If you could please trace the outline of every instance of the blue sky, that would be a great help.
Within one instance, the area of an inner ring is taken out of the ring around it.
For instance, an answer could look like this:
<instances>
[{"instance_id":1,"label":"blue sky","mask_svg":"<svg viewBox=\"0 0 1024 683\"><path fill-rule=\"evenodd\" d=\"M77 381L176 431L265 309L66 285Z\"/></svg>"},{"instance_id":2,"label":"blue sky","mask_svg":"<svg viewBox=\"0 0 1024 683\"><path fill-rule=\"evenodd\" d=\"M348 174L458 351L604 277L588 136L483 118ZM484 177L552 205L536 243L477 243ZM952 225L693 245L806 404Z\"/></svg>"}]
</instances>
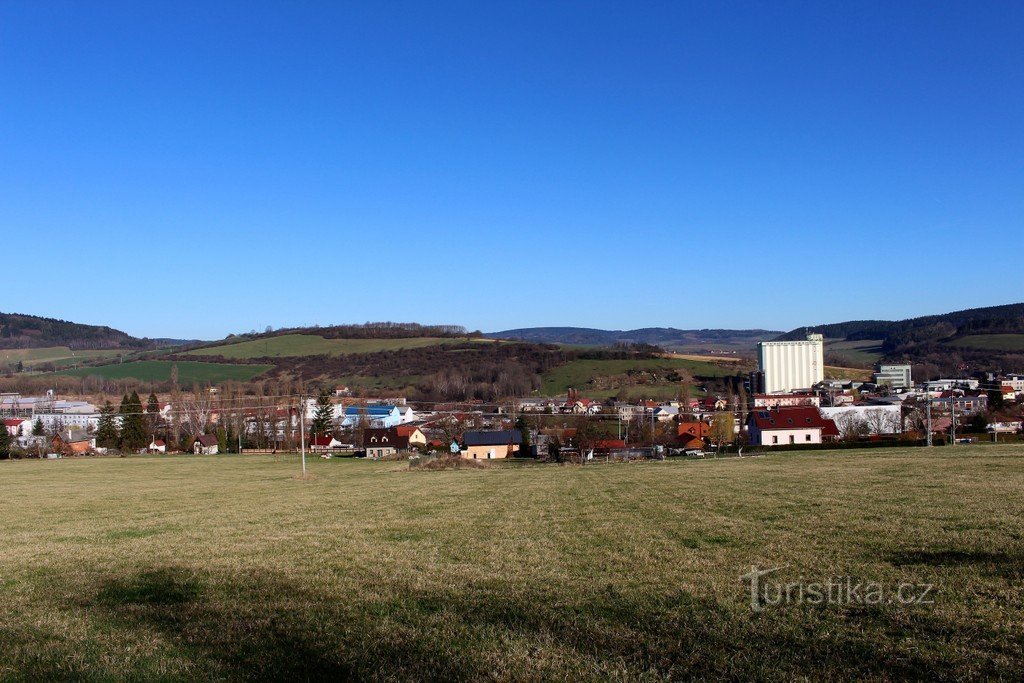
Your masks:
<instances>
[{"instance_id":1,"label":"blue sky","mask_svg":"<svg viewBox=\"0 0 1024 683\"><path fill-rule=\"evenodd\" d=\"M0 4L0 226L7 247L0 309L112 325L137 335L212 338L249 329L376 320L458 323L486 330L539 325L793 328L799 325L862 318L896 318L1024 300L1024 283L1017 265L1024 241L1024 3L809 3L247 2L84 3L7 0Z\"/></svg>"}]
</instances>

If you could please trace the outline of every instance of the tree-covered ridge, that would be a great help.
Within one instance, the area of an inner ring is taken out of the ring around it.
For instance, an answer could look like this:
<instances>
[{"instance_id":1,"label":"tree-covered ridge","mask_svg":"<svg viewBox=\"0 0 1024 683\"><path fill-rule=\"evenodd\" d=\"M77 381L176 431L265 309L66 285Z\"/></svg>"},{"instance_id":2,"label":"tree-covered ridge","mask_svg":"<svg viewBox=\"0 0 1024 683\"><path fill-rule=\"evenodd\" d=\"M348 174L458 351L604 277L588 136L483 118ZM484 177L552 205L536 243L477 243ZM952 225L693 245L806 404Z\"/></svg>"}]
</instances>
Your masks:
<instances>
[{"instance_id":1,"label":"tree-covered ridge","mask_svg":"<svg viewBox=\"0 0 1024 683\"><path fill-rule=\"evenodd\" d=\"M67 346L72 349L138 349L149 348L155 344L151 340L135 338L122 331L105 326L98 326L76 323L64 320L12 313L0 313L0 348L28 348L52 346Z\"/></svg>"},{"instance_id":2,"label":"tree-covered ridge","mask_svg":"<svg viewBox=\"0 0 1024 683\"><path fill-rule=\"evenodd\" d=\"M872 320L852 321L796 328L776 339L782 341L803 339L808 332L822 333L828 339L865 340L882 339L888 348L895 348L908 341L936 340L974 333L1024 332L1024 302L999 306L969 309L942 314L919 317L897 321Z\"/></svg>"}]
</instances>

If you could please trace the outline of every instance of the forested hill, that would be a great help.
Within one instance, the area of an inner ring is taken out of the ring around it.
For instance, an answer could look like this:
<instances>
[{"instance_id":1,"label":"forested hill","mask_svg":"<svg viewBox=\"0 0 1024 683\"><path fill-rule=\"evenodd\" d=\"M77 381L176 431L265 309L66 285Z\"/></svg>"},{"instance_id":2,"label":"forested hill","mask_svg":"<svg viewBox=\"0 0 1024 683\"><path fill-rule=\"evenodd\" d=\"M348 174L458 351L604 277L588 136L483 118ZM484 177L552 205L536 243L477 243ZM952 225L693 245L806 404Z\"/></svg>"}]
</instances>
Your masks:
<instances>
[{"instance_id":1,"label":"forested hill","mask_svg":"<svg viewBox=\"0 0 1024 683\"><path fill-rule=\"evenodd\" d=\"M778 340L802 340L808 332L821 333L828 339L865 340L886 340L888 347L894 348L904 341L913 339L919 341L929 340L936 341L960 335L976 333L992 334L999 333L1024 333L1024 302L999 306L970 309L897 321L870 320L860 321L851 321L798 328L778 337Z\"/></svg>"},{"instance_id":2,"label":"forested hill","mask_svg":"<svg viewBox=\"0 0 1024 683\"><path fill-rule=\"evenodd\" d=\"M774 336L778 332L758 329L741 330L709 329L645 328L630 330L609 330L575 327L535 327L505 330L485 334L488 338L521 340L537 343L550 343L601 346L613 346L619 344L647 344L667 347L726 346L753 347L757 342Z\"/></svg>"},{"instance_id":3,"label":"forested hill","mask_svg":"<svg viewBox=\"0 0 1024 683\"><path fill-rule=\"evenodd\" d=\"M57 346L67 346L73 349L143 349L155 347L159 344L153 340L135 338L122 331L105 326L86 325L62 320L15 313L0 313L0 348L12 349L17 348L35 348Z\"/></svg>"}]
</instances>

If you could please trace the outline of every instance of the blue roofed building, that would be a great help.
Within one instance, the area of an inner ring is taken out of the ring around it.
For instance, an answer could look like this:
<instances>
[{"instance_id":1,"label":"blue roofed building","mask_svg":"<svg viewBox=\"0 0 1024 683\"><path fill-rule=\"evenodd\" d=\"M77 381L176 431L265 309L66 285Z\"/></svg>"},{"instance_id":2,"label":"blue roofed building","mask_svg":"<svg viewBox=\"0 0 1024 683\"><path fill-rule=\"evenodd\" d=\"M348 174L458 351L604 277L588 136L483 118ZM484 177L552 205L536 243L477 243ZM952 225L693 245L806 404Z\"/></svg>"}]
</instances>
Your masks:
<instances>
[{"instance_id":1,"label":"blue roofed building","mask_svg":"<svg viewBox=\"0 0 1024 683\"><path fill-rule=\"evenodd\" d=\"M343 419L341 423L341 427L356 427L365 416L369 426L375 428L389 428L415 421L416 417L414 412L411 408L382 404L381 405L351 406L345 409Z\"/></svg>"}]
</instances>

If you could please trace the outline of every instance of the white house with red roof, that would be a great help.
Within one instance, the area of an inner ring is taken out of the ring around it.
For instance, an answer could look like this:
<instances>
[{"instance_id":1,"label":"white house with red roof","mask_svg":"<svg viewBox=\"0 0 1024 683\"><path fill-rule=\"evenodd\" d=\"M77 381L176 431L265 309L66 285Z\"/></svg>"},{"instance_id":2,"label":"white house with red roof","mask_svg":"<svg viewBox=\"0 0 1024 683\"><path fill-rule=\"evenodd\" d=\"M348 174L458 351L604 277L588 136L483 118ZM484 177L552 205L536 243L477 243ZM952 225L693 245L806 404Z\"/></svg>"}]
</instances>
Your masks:
<instances>
[{"instance_id":1,"label":"white house with red roof","mask_svg":"<svg viewBox=\"0 0 1024 683\"><path fill-rule=\"evenodd\" d=\"M768 408L755 409L748 416L748 434L752 445L769 446L776 446L810 444L819 444L839 438L839 431L834 421L823 417L817 408L810 406L798 406L796 407Z\"/></svg>"},{"instance_id":2,"label":"white house with red roof","mask_svg":"<svg viewBox=\"0 0 1024 683\"><path fill-rule=\"evenodd\" d=\"M33 424L30 419L20 418L8 418L4 419L4 426L11 437L28 436L32 434Z\"/></svg>"}]
</instances>

